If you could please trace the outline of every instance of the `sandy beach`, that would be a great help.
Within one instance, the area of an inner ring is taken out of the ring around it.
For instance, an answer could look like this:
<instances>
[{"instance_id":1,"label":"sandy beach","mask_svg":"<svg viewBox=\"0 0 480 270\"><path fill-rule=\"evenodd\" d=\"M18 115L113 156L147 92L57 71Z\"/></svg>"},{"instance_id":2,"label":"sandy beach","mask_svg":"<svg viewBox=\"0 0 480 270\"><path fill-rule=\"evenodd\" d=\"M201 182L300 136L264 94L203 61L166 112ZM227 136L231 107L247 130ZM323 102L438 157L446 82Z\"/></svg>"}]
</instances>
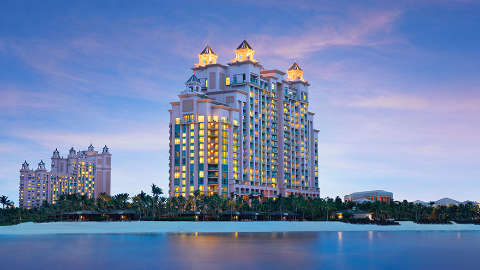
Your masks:
<instances>
[{"instance_id":1,"label":"sandy beach","mask_svg":"<svg viewBox=\"0 0 480 270\"><path fill-rule=\"evenodd\" d=\"M480 231L480 226L469 224L431 225L417 224L413 222L400 222L400 225L394 226L364 225L341 223L343 222L282 222L276 221L254 222L160 222L134 221L132 222L64 222L42 223L24 223L16 225L0 227L0 235L34 235L57 234L98 234L121 233L188 233L201 232L206 233L251 232L310 232L333 231Z\"/></svg>"}]
</instances>

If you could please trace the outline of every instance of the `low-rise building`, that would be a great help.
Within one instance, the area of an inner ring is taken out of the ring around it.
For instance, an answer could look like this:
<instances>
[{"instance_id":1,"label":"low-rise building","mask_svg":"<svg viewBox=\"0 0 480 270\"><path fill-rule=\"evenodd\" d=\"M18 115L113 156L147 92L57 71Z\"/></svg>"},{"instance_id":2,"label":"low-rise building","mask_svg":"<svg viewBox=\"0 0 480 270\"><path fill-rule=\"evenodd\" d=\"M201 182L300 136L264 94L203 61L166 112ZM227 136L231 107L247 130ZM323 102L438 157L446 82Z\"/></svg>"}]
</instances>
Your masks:
<instances>
[{"instance_id":1,"label":"low-rise building","mask_svg":"<svg viewBox=\"0 0 480 270\"><path fill-rule=\"evenodd\" d=\"M366 219L373 220L373 215L371 212L359 210L355 209L350 209L339 211L336 212L336 215L339 220L346 218L347 219Z\"/></svg>"},{"instance_id":2,"label":"low-rise building","mask_svg":"<svg viewBox=\"0 0 480 270\"><path fill-rule=\"evenodd\" d=\"M393 193L382 190L375 190L373 191L369 191L359 192L353 193L344 197L344 201L346 202L350 201L358 203L369 202L373 202L378 201L386 203L390 203L393 199Z\"/></svg>"}]
</instances>

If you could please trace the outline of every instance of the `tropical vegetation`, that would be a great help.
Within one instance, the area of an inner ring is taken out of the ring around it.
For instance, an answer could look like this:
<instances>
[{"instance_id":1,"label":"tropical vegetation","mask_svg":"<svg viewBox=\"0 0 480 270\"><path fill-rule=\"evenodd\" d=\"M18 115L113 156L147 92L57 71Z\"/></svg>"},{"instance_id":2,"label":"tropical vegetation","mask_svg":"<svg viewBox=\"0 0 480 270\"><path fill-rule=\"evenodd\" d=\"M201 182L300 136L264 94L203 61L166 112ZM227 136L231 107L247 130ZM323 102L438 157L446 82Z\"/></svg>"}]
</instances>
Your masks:
<instances>
[{"instance_id":1,"label":"tropical vegetation","mask_svg":"<svg viewBox=\"0 0 480 270\"><path fill-rule=\"evenodd\" d=\"M40 222L59 221L63 220L66 213L83 210L106 212L114 210L126 210L135 212L138 220L172 220L190 215L200 215L202 220L220 220L225 213L261 213L267 220L275 213L289 213L297 220L313 220L317 221L336 220L338 211L355 208L361 211L371 212L376 220L393 219L399 221L415 221L419 223L447 223L451 221L466 223L480 223L480 211L478 206L472 203L448 206L423 205L405 201L401 202L396 201L389 204L378 202L357 204L350 202L344 202L339 198L307 198L300 196L279 197L275 199L252 195L244 197L239 196L231 199L222 198L217 195L206 196L197 192L187 198L181 197L164 197L161 188L152 183L150 195L143 191L132 197L127 192L111 196L102 193L97 199L90 199L76 194L72 195L64 195L54 204L45 203L42 207L31 209L13 208L11 203L6 196L0 196L0 203L3 207L0 211L0 225L17 224L23 222Z\"/></svg>"}]
</instances>

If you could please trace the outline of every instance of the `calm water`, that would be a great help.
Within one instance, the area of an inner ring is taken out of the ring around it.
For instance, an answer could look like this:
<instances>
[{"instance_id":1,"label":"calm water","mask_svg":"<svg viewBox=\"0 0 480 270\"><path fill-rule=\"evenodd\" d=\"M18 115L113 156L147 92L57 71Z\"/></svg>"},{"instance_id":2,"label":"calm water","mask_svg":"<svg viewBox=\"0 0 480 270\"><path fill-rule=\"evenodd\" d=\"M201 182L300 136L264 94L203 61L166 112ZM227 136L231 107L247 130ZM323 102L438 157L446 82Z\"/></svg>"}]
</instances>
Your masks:
<instances>
[{"instance_id":1,"label":"calm water","mask_svg":"<svg viewBox=\"0 0 480 270\"><path fill-rule=\"evenodd\" d=\"M480 232L320 232L318 233L276 233L174 234L49 235L45 236L0 236L0 269L69 269L185 269L309 269L479 269L480 239Z\"/></svg>"}]
</instances>

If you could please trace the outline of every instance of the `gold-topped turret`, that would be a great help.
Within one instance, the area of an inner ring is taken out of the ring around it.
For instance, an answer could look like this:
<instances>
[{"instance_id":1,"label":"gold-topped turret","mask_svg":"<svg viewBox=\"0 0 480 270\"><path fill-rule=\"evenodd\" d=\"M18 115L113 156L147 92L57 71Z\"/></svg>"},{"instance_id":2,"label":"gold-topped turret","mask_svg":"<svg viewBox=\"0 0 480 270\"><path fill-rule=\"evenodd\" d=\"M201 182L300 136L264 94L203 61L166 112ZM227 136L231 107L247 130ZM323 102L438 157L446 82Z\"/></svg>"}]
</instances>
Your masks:
<instances>
[{"instance_id":1,"label":"gold-topped turret","mask_svg":"<svg viewBox=\"0 0 480 270\"><path fill-rule=\"evenodd\" d=\"M291 67L287 70L288 78L289 81L295 81L299 80L301 81L305 81L303 77L303 71L300 67L296 62L294 62Z\"/></svg>"},{"instance_id":2,"label":"gold-topped turret","mask_svg":"<svg viewBox=\"0 0 480 270\"><path fill-rule=\"evenodd\" d=\"M234 62L239 62L246 61L248 60L253 62L257 62L258 61L254 59L254 55L255 51L253 49L248 43L246 40L243 40L241 44L239 45L235 51L236 56L234 57L236 58L231 61Z\"/></svg>"},{"instance_id":3,"label":"gold-topped turret","mask_svg":"<svg viewBox=\"0 0 480 270\"><path fill-rule=\"evenodd\" d=\"M195 63L195 67L205 66L211 64L216 64L218 56L217 56L209 45L206 45L206 46L198 56L199 57L199 61L196 65Z\"/></svg>"}]
</instances>

